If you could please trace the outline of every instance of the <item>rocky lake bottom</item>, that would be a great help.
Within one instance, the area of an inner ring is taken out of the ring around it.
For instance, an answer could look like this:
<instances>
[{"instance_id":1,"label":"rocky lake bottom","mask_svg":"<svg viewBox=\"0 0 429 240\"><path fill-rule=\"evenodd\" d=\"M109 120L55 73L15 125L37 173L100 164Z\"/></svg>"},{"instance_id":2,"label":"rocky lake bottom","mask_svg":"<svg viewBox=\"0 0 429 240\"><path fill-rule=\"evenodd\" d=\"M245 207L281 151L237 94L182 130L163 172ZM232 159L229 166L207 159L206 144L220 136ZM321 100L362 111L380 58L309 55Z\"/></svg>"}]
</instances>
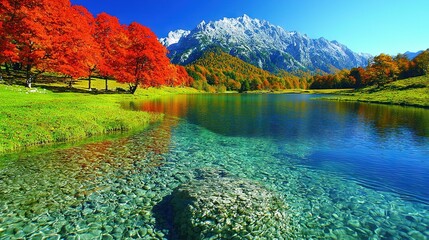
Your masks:
<instances>
[{"instance_id":1,"label":"rocky lake bottom","mask_svg":"<svg viewBox=\"0 0 429 240\"><path fill-rule=\"evenodd\" d=\"M310 153L308 144L295 144L286 146L265 138L251 138L224 136L178 118L167 118L164 122L131 136L75 146L9 154L2 157L3 165L0 170L0 239L227 239L429 239L429 208L428 204L408 200L393 192L371 189L341 175L297 163L296 159L303 159Z\"/></svg>"}]
</instances>

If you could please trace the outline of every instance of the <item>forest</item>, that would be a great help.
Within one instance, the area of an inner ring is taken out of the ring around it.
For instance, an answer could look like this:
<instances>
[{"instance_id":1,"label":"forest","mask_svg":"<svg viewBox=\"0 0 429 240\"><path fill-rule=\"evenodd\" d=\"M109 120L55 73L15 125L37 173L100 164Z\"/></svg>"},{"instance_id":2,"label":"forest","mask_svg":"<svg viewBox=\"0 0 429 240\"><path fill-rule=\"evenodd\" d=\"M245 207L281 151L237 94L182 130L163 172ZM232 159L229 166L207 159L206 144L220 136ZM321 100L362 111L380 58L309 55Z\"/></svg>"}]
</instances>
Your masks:
<instances>
[{"instance_id":1,"label":"forest","mask_svg":"<svg viewBox=\"0 0 429 240\"><path fill-rule=\"evenodd\" d=\"M406 55L400 54L394 57L386 54L381 54L371 59L367 67L360 67L349 69L337 70L331 74L325 73L319 70L314 72L306 71L295 72L293 73L283 71L275 73L271 73L245 62L238 58L224 52L218 47L211 47L198 59L192 63L186 66L187 73L194 79L192 87L209 92L216 92L235 91L242 92L263 90L276 91L286 89L328 89L363 88L369 86L383 86L393 81L426 75L429 68L429 50L424 51L413 59L409 60Z\"/></svg>"},{"instance_id":2,"label":"forest","mask_svg":"<svg viewBox=\"0 0 429 240\"><path fill-rule=\"evenodd\" d=\"M122 83L128 83L130 92L134 93L139 85L143 87L166 85L171 86L189 86L192 82L184 67L171 64L167 56L167 50L159 43L156 35L147 27L135 22L128 25L121 24L118 18L105 13L101 13L95 17L84 7L71 4L70 0L37 0L0 0L0 62L3 66L6 75L10 75L12 69L25 72L26 85L30 87L41 74L52 73L70 79L70 86L76 78L89 78L89 89L91 89L91 76L97 76L106 79L110 78Z\"/></svg>"},{"instance_id":3,"label":"forest","mask_svg":"<svg viewBox=\"0 0 429 240\"><path fill-rule=\"evenodd\" d=\"M194 80L192 87L210 92L214 92L235 91L242 92L260 90L270 90L293 89L299 88L304 89L308 87L305 78L301 78L285 71L277 75L271 73L245 62L238 58L224 52L219 48L214 47L207 50L201 58L186 66L188 73Z\"/></svg>"},{"instance_id":4,"label":"forest","mask_svg":"<svg viewBox=\"0 0 429 240\"><path fill-rule=\"evenodd\" d=\"M366 68L361 67L349 69L344 69L333 74L316 75L312 77L310 87L312 89L346 88L360 88L373 85L382 86L388 83L398 80L425 75L429 72L429 49L416 56L413 60L409 60L406 55L400 54L394 57L386 54L381 54L375 57L371 60Z\"/></svg>"}]
</instances>

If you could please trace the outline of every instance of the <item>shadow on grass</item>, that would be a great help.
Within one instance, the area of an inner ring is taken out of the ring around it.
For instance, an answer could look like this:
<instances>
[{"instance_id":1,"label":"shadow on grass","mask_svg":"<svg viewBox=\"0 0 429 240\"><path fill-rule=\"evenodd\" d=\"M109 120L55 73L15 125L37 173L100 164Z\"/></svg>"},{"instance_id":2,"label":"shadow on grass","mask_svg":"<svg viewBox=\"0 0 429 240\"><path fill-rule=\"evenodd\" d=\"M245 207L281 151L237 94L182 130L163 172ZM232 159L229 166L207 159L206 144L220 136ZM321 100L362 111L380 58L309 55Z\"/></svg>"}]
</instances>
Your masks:
<instances>
[{"instance_id":1,"label":"shadow on grass","mask_svg":"<svg viewBox=\"0 0 429 240\"><path fill-rule=\"evenodd\" d=\"M116 91L110 90L100 90L94 89L90 91L87 89L83 89L65 86L54 86L39 84L41 85L37 85L37 86L55 93L76 93L91 94L95 95L102 94L130 94L128 91L124 90L114 90Z\"/></svg>"}]
</instances>

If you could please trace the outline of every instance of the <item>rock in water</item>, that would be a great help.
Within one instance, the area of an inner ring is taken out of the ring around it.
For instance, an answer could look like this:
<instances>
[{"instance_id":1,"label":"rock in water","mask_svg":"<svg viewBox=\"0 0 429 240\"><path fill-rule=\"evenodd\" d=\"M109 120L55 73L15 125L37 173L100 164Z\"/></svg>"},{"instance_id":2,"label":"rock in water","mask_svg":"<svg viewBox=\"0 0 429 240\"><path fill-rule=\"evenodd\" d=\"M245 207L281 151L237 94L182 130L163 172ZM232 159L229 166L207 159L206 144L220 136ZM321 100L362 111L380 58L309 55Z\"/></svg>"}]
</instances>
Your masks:
<instances>
[{"instance_id":1,"label":"rock in water","mask_svg":"<svg viewBox=\"0 0 429 240\"><path fill-rule=\"evenodd\" d=\"M289 219L287 213L288 208L283 199L255 182L226 175L224 172L215 170L206 170L201 172L200 177L187 183L181 185L174 190L172 195L171 202L173 213L174 232L176 232L177 237L181 239L205 239L209 238L220 239L226 239L243 238L252 239L257 236L272 239L276 238L280 239L287 238L290 234Z\"/></svg>"}]
</instances>

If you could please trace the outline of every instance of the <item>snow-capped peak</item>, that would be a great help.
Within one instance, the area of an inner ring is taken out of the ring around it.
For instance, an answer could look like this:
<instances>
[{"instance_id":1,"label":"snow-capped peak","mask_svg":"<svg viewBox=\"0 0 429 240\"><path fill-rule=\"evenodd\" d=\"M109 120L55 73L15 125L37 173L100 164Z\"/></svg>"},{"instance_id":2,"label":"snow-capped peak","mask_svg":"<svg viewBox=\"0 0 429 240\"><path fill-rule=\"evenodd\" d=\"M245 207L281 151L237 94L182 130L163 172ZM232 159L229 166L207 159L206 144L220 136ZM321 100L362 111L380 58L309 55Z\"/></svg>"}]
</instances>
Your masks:
<instances>
[{"instance_id":1,"label":"snow-capped peak","mask_svg":"<svg viewBox=\"0 0 429 240\"><path fill-rule=\"evenodd\" d=\"M330 41L323 38L317 39L310 39L307 35L296 32L289 32L278 26L273 25L267 21L249 17L245 14L237 18L226 18L216 21L211 21L207 23L203 20L193 31L185 31L170 33L169 36L161 41L170 51L170 57L174 63L185 64L189 63L196 59L209 46L218 46L231 54L240 58L254 65L259 66L269 71L306 69L311 70L321 69L328 72L333 66L339 69L348 68L365 65L367 62L367 57L354 53L345 46L335 41Z\"/></svg>"},{"instance_id":2,"label":"snow-capped peak","mask_svg":"<svg viewBox=\"0 0 429 240\"><path fill-rule=\"evenodd\" d=\"M171 31L169 32L167 37L159 39L160 43L167 47L171 45L175 44L179 42L181 38L185 37L190 34L190 31L186 30L178 29L179 30Z\"/></svg>"}]
</instances>

